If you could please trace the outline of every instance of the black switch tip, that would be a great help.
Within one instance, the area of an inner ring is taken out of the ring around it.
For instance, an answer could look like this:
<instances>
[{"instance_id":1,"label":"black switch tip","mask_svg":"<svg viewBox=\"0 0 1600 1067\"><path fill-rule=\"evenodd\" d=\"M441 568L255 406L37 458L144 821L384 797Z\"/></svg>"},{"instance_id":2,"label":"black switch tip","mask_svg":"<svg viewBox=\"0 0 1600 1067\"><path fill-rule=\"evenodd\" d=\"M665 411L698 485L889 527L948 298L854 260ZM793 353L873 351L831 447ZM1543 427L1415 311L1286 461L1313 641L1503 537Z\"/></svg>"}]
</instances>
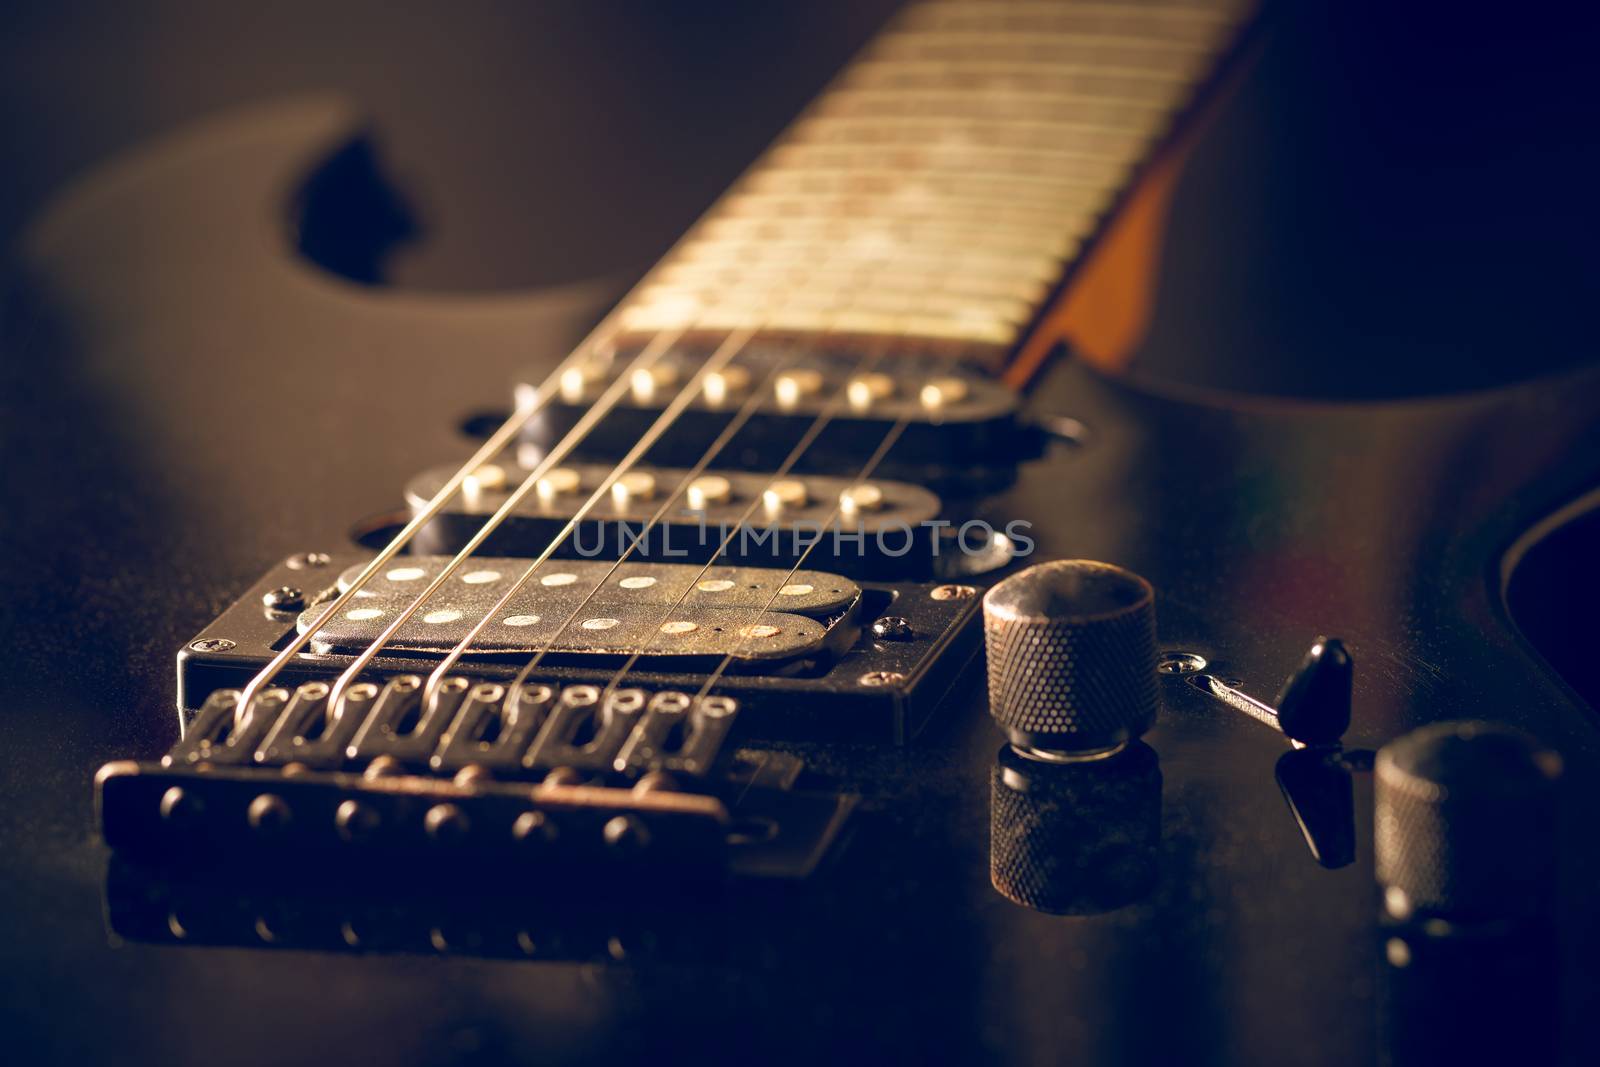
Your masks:
<instances>
[{"instance_id":1,"label":"black switch tip","mask_svg":"<svg viewBox=\"0 0 1600 1067\"><path fill-rule=\"evenodd\" d=\"M1307 654L1299 668L1287 679L1276 701L1279 724L1286 736L1309 745L1325 745L1337 743L1349 726L1351 717L1353 661L1340 640L1334 638L1319 638Z\"/></svg>"}]
</instances>

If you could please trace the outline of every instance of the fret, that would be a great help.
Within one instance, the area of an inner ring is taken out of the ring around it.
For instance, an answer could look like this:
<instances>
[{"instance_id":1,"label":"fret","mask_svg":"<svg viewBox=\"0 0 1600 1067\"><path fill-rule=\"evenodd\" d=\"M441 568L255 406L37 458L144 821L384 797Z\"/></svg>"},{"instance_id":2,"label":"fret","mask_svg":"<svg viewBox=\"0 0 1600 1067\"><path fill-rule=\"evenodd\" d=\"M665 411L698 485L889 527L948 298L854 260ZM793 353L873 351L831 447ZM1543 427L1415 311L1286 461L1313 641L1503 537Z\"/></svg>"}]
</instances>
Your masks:
<instances>
[{"instance_id":1,"label":"fret","mask_svg":"<svg viewBox=\"0 0 1600 1067\"><path fill-rule=\"evenodd\" d=\"M871 173L811 171L769 175L771 180L749 187L719 210L718 217L764 216L776 212L795 213L817 210L817 206L835 202L846 209L859 204L863 210L892 210L896 202L938 203L953 214L968 214L988 207L1007 215L1026 215L1045 224L1054 224L1062 211L1089 209L1102 201L1107 181L1069 184L983 176L918 176L909 178L901 171L883 171Z\"/></svg>"},{"instance_id":2,"label":"fret","mask_svg":"<svg viewBox=\"0 0 1600 1067\"><path fill-rule=\"evenodd\" d=\"M690 288L718 295L718 299L742 298L747 294L792 287L797 291L810 287L881 288L898 291L950 293L975 300L1037 300L1052 281L1052 276L1025 277L986 270L982 264L930 263L884 267L880 262L860 261L819 274L813 261L771 259L757 263L737 263L710 261L677 265L671 278L653 279L638 291L641 298L659 286L666 288ZM738 276L738 289L726 289L730 274Z\"/></svg>"},{"instance_id":3,"label":"fret","mask_svg":"<svg viewBox=\"0 0 1600 1067\"><path fill-rule=\"evenodd\" d=\"M1052 122L1119 131L1137 131L1156 125L1165 118L1166 109L1149 101L1100 100L1080 95L1072 96L999 86L989 86L967 90L888 90L845 87L829 95L814 113L822 116L868 119L901 118L928 118L974 120L993 122Z\"/></svg>"},{"instance_id":4,"label":"fret","mask_svg":"<svg viewBox=\"0 0 1600 1067\"><path fill-rule=\"evenodd\" d=\"M782 230L819 230L832 239L889 230L913 230L955 240L966 240L990 233L1010 246L1012 235L1024 235L1037 241L1039 229L1061 230L1061 212L1056 205L1010 205L982 202L973 203L908 194L891 203L877 197L830 198L814 197L750 197L735 210L723 211L698 230L698 240L748 240L752 238L781 237ZM1104 195L1086 192L1069 205L1074 214L1091 213L1104 203Z\"/></svg>"},{"instance_id":5,"label":"fret","mask_svg":"<svg viewBox=\"0 0 1600 1067\"><path fill-rule=\"evenodd\" d=\"M1206 57L1206 50L1187 46L1111 38L1085 39L1062 35L1018 34L912 34L887 36L872 54L877 59L937 60L973 60L1024 65L1043 64L1135 74L1180 83L1192 77L1197 63Z\"/></svg>"},{"instance_id":6,"label":"fret","mask_svg":"<svg viewBox=\"0 0 1600 1067\"><path fill-rule=\"evenodd\" d=\"M835 283L815 286L776 286L768 290L752 290L747 296L747 302L763 305L773 312L816 317L834 308L887 315L923 312L922 293L907 288L849 286ZM942 294L940 313L946 316L993 320L1020 326L1027 320L1031 308L1025 301L973 300L966 294L951 290ZM640 308L693 305L701 310L717 307L715 292L687 287L651 286Z\"/></svg>"},{"instance_id":7,"label":"fret","mask_svg":"<svg viewBox=\"0 0 1600 1067\"><path fill-rule=\"evenodd\" d=\"M843 287L866 283L886 289L919 292L948 292L977 298L1020 301L1032 304L1045 295L1048 282L1021 280L1008 276L996 276L978 272L941 273L927 268L906 268L872 272L870 277L840 280L838 275L831 275L822 283ZM649 296L658 284L664 287L679 286L714 295L736 284L758 291L807 282L795 282L795 269L782 265L759 264L728 267L713 263L678 263L664 269L638 295Z\"/></svg>"},{"instance_id":8,"label":"fret","mask_svg":"<svg viewBox=\"0 0 1600 1067\"><path fill-rule=\"evenodd\" d=\"M971 5L959 3L929 3L910 10L899 29L965 33L982 32L1021 33L1130 38L1143 41L1168 41L1191 45L1208 45L1230 20L1227 12L1216 7L1197 5L1078 4L1067 7L1053 3Z\"/></svg>"},{"instance_id":9,"label":"fret","mask_svg":"<svg viewBox=\"0 0 1600 1067\"><path fill-rule=\"evenodd\" d=\"M981 153L957 146L893 146L869 149L824 145L786 145L772 156L772 169L756 172L747 182L779 181L790 174L801 175L820 172L830 174L875 174L886 171L898 172L904 181L979 176L992 181L1029 181L1044 185L1094 185L1119 179L1129 165L1126 160L1099 156L1073 155L1068 149L1003 148Z\"/></svg>"},{"instance_id":10,"label":"fret","mask_svg":"<svg viewBox=\"0 0 1600 1067\"><path fill-rule=\"evenodd\" d=\"M864 59L843 74L840 87L959 91L1005 87L1096 100L1139 102L1163 109L1171 107L1172 83L1181 79L1087 67L1068 69L1049 63L1026 64L985 62L973 60L888 60Z\"/></svg>"},{"instance_id":11,"label":"fret","mask_svg":"<svg viewBox=\"0 0 1600 1067\"><path fill-rule=\"evenodd\" d=\"M1227 0L1123 2L1056 0L930 0L907 9L693 229L623 307L624 330L724 329L757 323L772 331L876 333L998 349L1014 344L1146 153L1161 138L1239 19L1243 3Z\"/></svg>"},{"instance_id":12,"label":"fret","mask_svg":"<svg viewBox=\"0 0 1600 1067\"><path fill-rule=\"evenodd\" d=\"M843 274L861 272L867 276L887 271L890 259L877 250L840 249L833 243L777 242L753 255L747 247L742 254L698 253L692 262L730 267L741 265L787 267L797 271L818 270L826 264L829 273ZM983 249L970 249L934 244L902 244L898 250L901 258L919 257L929 265L945 268L960 264L969 270L1022 281L1047 282L1058 276L1067 254L1044 254L1020 256L1008 251L995 252ZM740 289L726 295L735 302L746 285L741 283ZM1068 254L1077 247L1069 243L1065 246Z\"/></svg>"},{"instance_id":13,"label":"fret","mask_svg":"<svg viewBox=\"0 0 1600 1067\"><path fill-rule=\"evenodd\" d=\"M802 120L791 132L793 143L859 146L922 144L931 141L947 147L960 146L969 150L984 148L1030 148L1076 155L1107 156L1126 153L1144 143L1149 134L1142 130L1110 130L1076 123L1010 120L1000 121L956 120L919 116L885 120L842 118L823 115Z\"/></svg>"},{"instance_id":14,"label":"fret","mask_svg":"<svg viewBox=\"0 0 1600 1067\"><path fill-rule=\"evenodd\" d=\"M876 197L742 197L706 225L702 235L720 238L748 233L752 228L789 222L812 224L827 221L845 223L856 230L879 220L885 225L931 227L960 238L962 229L1036 231L1042 226L1057 229L1062 210L1088 214L1103 204L1104 192L1086 192L1069 200L1015 203L997 199L966 200L949 197L903 196L901 205ZM927 204L938 204L937 218L929 218Z\"/></svg>"}]
</instances>

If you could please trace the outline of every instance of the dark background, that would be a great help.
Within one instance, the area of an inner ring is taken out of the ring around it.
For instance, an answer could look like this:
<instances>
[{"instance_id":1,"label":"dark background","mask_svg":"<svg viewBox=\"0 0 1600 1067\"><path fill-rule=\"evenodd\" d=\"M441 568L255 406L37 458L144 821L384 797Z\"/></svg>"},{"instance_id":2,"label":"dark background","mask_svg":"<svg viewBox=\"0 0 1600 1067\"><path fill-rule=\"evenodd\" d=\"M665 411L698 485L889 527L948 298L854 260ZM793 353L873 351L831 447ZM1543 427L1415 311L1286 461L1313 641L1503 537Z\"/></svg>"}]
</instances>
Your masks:
<instances>
[{"instance_id":1,"label":"dark background","mask_svg":"<svg viewBox=\"0 0 1600 1067\"><path fill-rule=\"evenodd\" d=\"M392 284L429 289L510 289L637 273L651 262L895 7L891 2L738 2L213 4L72 2L10 5L0 37L1 238L10 241L56 187L116 152L200 116L305 90L340 89L370 108L388 175L409 201L424 231L389 262ZM1194 161L1179 193L1146 367L1183 380L1255 391L1330 396L1377 396L1456 391L1549 372L1593 358L1592 310L1598 294L1596 17L1577 4L1388 4L1311 0L1282 4L1257 64Z\"/></svg>"}]
</instances>

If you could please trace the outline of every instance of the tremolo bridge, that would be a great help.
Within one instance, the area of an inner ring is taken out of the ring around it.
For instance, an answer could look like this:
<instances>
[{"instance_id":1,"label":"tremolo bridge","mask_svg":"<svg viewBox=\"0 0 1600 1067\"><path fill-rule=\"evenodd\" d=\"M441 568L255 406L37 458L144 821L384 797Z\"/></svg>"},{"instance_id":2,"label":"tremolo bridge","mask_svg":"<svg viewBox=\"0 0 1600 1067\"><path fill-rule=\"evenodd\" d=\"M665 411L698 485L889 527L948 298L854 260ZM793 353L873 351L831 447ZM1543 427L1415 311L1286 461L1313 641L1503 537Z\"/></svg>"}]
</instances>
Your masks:
<instances>
[{"instance_id":1,"label":"tremolo bridge","mask_svg":"<svg viewBox=\"0 0 1600 1067\"><path fill-rule=\"evenodd\" d=\"M359 558L307 554L286 560L193 640L178 657L183 736L159 763L112 762L97 777L103 833L120 852L212 862L264 861L278 869L306 862L414 863L422 855L450 865L556 863L567 873L645 866L660 874L801 876L816 864L854 799L793 788L804 767L795 756L751 746L765 738L906 740L931 715L977 650L976 589L965 585L860 583L828 571L626 561L550 560L522 582L527 559L480 557L451 576L395 633L366 672L330 707L334 681L445 566L440 557L400 556L331 616L328 609L363 566ZM242 710L239 691L296 635L310 634L310 643ZM453 673L428 684L434 668L484 621Z\"/></svg>"},{"instance_id":2,"label":"tremolo bridge","mask_svg":"<svg viewBox=\"0 0 1600 1067\"><path fill-rule=\"evenodd\" d=\"M424 856L459 867L485 863L499 869L556 864L572 875L584 870L649 867L659 874L701 878L727 869L746 874L804 875L849 805L843 798L784 792L781 776L759 784L722 750L739 706L730 698L624 688L605 693L593 686L504 685L449 677L432 699L424 699L422 678L402 675L381 686L365 682L349 689L336 712L328 709L329 686L321 681L265 691L241 715L236 690L215 692L160 764L111 763L97 777L103 833L109 845L125 852L212 863L401 862Z\"/></svg>"}]
</instances>

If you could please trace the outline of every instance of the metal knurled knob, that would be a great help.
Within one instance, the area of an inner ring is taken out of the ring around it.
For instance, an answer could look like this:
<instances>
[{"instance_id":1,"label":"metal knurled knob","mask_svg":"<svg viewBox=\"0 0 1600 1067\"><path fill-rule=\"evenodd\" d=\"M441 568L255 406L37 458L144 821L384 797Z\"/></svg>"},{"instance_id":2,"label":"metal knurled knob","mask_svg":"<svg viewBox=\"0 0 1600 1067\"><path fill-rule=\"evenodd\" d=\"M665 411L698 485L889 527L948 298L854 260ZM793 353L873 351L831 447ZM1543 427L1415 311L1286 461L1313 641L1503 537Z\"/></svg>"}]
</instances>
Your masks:
<instances>
[{"instance_id":1,"label":"metal knurled knob","mask_svg":"<svg viewBox=\"0 0 1600 1067\"><path fill-rule=\"evenodd\" d=\"M1415 914L1467 920L1508 918L1538 914L1546 906L1554 885L1559 757L1519 732L1487 722L1445 722L1418 729L1381 748L1375 764L1375 852L1377 881L1384 887L1386 910L1403 920Z\"/></svg>"},{"instance_id":2,"label":"metal knurled knob","mask_svg":"<svg viewBox=\"0 0 1600 1067\"><path fill-rule=\"evenodd\" d=\"M1118 747L1143 734L1155 722L1158 705L1157 651L1153 588L1143 578L1120 567L1094 561L1072 560L1038 564L995 585L983 599L990 711L1014 745L1037 754L1077 755Z\"/></svg>"}]
</instances>

